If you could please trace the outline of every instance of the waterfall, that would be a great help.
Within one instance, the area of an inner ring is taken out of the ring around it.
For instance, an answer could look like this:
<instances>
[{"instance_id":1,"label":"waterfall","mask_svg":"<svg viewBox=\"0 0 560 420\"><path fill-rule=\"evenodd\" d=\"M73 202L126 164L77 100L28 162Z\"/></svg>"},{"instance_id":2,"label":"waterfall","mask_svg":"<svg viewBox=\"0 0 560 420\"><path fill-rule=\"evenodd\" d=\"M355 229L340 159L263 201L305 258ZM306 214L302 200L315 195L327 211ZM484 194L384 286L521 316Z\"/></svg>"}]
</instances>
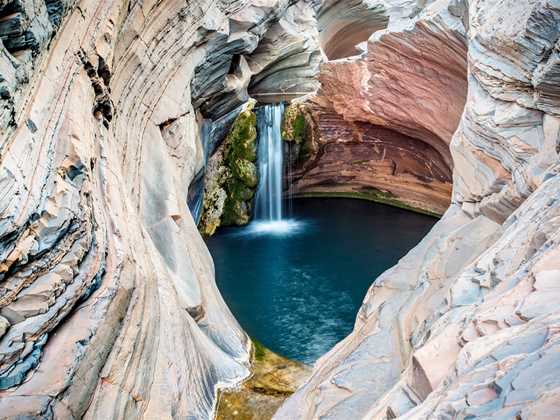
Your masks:
<instances>
[{"instance_id":1,"label":"waterfall","mask_svg":"<svg viewBox=\"0 0 560 420\"><path fill-rule=\"evenodd\" d=\"M281 127L284 108L284 104L277 104L273 105L265 105L257 110L258 145L259 185L255 200L255 219L259 221L277 222L282 220L283 215L282 211L283 163L283 144L281 136Z\"/></svg>"}]
</instances>

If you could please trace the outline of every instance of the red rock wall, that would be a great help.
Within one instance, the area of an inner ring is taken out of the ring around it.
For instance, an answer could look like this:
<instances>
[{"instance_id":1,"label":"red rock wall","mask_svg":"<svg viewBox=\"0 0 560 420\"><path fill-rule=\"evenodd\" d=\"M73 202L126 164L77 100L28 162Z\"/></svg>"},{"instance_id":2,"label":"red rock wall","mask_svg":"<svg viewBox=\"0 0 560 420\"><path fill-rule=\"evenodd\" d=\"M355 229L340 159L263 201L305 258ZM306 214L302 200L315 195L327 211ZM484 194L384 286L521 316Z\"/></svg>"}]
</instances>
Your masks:
<instances>
[{"instance_id":1,"label":"red rock wall","mask_svg":"<svg viewBox=\"0 0 560 420\"><path fill-rule=\"evenodd\" d=\"M292 175L292 191L295 195L315 192L328 193L338 192L367 194L371 195L377 190L387 193L406 205L442 214L449 205L451 192L451 170L441 155L431 145L390 129L362 122L347 122L336 112L317 106L312 109L318 135L316 151L310 159L295 168Z\"/></svg>"},{"instance_id":2,"label":"red rock wall","mask_svg":"<svg viewBox=\"0 0 560 420\"><path fill-rule=\"evenodd\" d=\"M445 12L429 20L418 20L400 31L380 30L369 39L367 52L361 56L329 61L322 65L319 77L321 87L317 95L311 100L318 139L318 152L296 172L292 189L296 193L327 192L369 192L375 189L389 194L404 204L441 214L447 209L451 200L453 162L449 146L462 114L467 94L467 51L464 30L459 20Z\"/></svg>"}]
</instances>

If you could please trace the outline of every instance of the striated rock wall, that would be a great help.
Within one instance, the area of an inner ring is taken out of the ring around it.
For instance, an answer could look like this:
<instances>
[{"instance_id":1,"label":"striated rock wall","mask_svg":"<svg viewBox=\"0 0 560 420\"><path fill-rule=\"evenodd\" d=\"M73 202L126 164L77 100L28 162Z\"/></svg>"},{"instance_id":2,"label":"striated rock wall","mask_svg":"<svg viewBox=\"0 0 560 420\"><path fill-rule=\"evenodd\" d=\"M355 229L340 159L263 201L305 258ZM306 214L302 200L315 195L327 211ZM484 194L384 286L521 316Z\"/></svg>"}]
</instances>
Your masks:
<instances>
[{"instance_id":1,"label":"striated rock wall","mask_svg":"<svg viewBox=\"0 0 560 420\"><path fill-rule=\"evenodd\" d=\"M312 109L319 139L316 150L309 161L296 167L291 188L296 194L333 193L368 194L368 190L379 197L386 196L392 202L443 215L451 200L451 180L452 162L449 144L458 125L465 104L467 89L467 48L465 23L459 6L440 1L423 11L416 2L378 1L355 1L348 9L346 2L326 1L319 10L318 19L323 47L330 58L340 58L322 63L319 75L321 87L317 95L307 101ZM346 33L351 32L357 37L363 37L370 30L364 41L375 31L367 43L361 44L362 54L349 53L357 40Z\"/></svg>"},{"instance_id":2,"label":"striated rock wall","mask_svg":"<svg viewBox=\"0 0 560 420\"><path fill-rule=\"evenodd\" d=\"M312 105L305 107L308 120L307 124L312 134L306 136L289 171L289 183L290 193L294 195L341 194L402 206L439 215L443 214L449 206L451 194L451 170L444 159L433 147L426 143L385 127L358 121L347 121L332 109Z\"/></svg>"},{"instance_id":3,"label":"striated rock wall","mask_svg":"<svg viewBox=\"0 0 560 420\"><path fill-rule=\"evenodd\" d=\"M313 189L342 168L340 182L358 190L371 185L408 195L442 210L453 166L452 206L422 243L373 284L358 315L354 332L317 363L312 377L277 414L277 418L357 418L501 416L531 418L558 410L558 297L560 107L558 85L560 6L556 0L438 0L370 0L354 3L341 25L317 1L251 0L14 0L0 2L0 414L1 418L210 418L217 388L233 384L249 374L248 339L233 318L215 287L212 261L186 204L207 158L217 147L250 94L265 102L295 97L317 89L316 71L321 58L320 45L333 56L355 54L353 43L373 29L367 24L356 38L345 39L363 11L380 25L363 55L325 63L320 74L322 89L311 102L321 136L312 165L303 168L297 183ZM203 121L211 125L211 139L200 139ZM324 2L338 11L344 2Z\"/></svg>"},{"instance_id":4,"label":"striated rock wall","mask_svg":"<svg viewBox=\"0 0 560 420\"><path fill-rule=\"evenodd\" d=\"M248 341L224 303L214 284L213 264L187 207L189 185L204 167L206 145L200 139L202 117L216 121L215 132L226 132L230 114L247 100L247 88L258 71L247 71L249 58L267 34L279 22L290 21L295 6L305 11L308 5L286 0L244 1L165 1L79 0L75 2L32 0L0 1L1 72L0 215L0 417L75 418L208 418L214 406L216 387L235 383L248 374ZM313 75L315 61L297 59L289 67ZM294 52L279 40L280 55L265 58L269 67L280 57L288 60ZM309 45L309 58L314 56L312 43L297 47L298 54ZM253 56L252 60L264 66L265 61ZM315 88L309 83L297 90Z\"/></svg>"},{"instance_id":5,"label":"striated rock wall","mask_svg":"<svg viewBox=\"0 0 560 420\"><path fill-rule=\"evenodd\" d=\"M428 27L451 13L468 24L468 94L464 112L450 145L454 166L453 204L429 235L393 268L377 279L365 298L352 334L316 363L311 379L276 413L276 418L447 418L532 418L557 417L560 404L558 306L560 194L560 123L558 112L556 73L560 20L558 1L471 0L432 3L412 21L415 28ZM403 39L399 33L373 36L370 46L385 35L394 40L394 52L425 48L425 37ZM451 128L443 117L439 122L425 118L418 123L444 141ZM433 100L446 103L455 90L440 90L435 87ZM422 57L429 62L440 60L443 45ZM432 34L436 39L449 40L450 34L438 29ZM345 103L350 112L355 112L355 101ZM372 92L364 84L363 96ZM408 87L418 88L412 81Z\"/></svg>"}]
</instances>

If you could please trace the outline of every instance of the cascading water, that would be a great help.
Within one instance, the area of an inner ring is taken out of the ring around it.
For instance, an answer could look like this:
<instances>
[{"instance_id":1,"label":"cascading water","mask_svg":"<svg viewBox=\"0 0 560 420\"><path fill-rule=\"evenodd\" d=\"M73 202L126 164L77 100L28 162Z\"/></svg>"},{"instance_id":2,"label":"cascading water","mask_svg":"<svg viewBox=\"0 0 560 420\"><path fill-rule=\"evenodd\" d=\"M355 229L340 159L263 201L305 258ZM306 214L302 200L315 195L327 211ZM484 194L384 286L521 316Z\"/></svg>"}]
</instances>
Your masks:
<instances>
[{"instance_id":1,"label":"cascading water","mask_svg":"<svg viewBox=\"0 0 560 420\"><path fill-rule=\"evenodd\" d=\"M282 103L273 105L266 105L260 108L257 113L258 129L258 152L259 174L260 182L255 201L255 216L256 220L273 222L282 220L282 187L283 165L283 147L281 135L281 127L284 107Z\"/></svg>"},{"instance_id":2,"label":"cascading water","mask_svg":"<svg viewBox=\"0 0 560 420\"><path fill-rule=\"evenodd\" d=\"M283 142L281 136L281 128L284 109L284 104L264 105L257 110L258 148L259 186L255 200L255 220L251 225L252 232L270 232L282 234L295 231L299 224L294 221L283 219L283 207Z\"/></svg>"}]
</instances>

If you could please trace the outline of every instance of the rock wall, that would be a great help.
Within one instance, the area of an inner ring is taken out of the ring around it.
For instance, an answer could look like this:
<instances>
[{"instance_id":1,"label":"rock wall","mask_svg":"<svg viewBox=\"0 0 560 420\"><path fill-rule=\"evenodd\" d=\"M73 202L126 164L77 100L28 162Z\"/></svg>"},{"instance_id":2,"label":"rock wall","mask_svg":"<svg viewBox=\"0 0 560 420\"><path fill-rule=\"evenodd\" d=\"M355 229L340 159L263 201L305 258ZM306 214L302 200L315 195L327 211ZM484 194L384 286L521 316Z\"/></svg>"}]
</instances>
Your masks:
<instances>
[{"instance_id":1,"label":"rock wall","mask_svg":"<svg viewBox=\"0 0 560 420\"><path fill-rule=\"evenodd\" d=\"M531 418L558 417L560 404L560 376L558 323L560 224L560 122L557 79L560 15L558 1L473 0L430 2L423 12L411 18L409 28L431 28L434 39L450 41L451 33L431 25L453 16L468 25L468 93L465 109L450 145L454 166L453 204L428 236L393 268L376 280L365 298L352 334L316 363L311 379L276 413L276 418L433 418ZM425 36L402 38L402 32L390 27L388 33L374 35L369 45L376 49L383 36L394 40L392 51L413 51L426 47ZM418 125L445 141L452 127L448 119L418 119ZM410 81L408 87L432 92L434 102L447 102L455 90L442 90ZM441 45L421 57L430 63L439 61L447 46ZM383 101L364 83L361 93L369 101ZM374 79L381 84L394 81L387 70ZM356 113L355 105L361 101L346 102L347 112ZM385 109L395 110L390 101ZM403 32L412 35L415 29Z\"/></svg>"},{"instance_id":2,"label":"rock wall","mask_svg":"<svg viewBox=\"0 0 560 420\"><path fill-rule=\"evenodd\" d=\"M361 0L323 0L318 9L318 27L322 49L329 60L335 60L356 55L360 52L358 48L361 43L365 43L373 33L386 28L388 24L388 17L383 2L373 2L367 3Z\"/></svg>"},{"instance_id":3,"label":"rock wall","mask_svg":"<svg viewBox=\"0 0 560 420\"><path fill-rule=\"evenodd\" d=\"M449 206L451 195L451 170L443 157L429 144L388 128L359 121L347 121L331 108L308 104L303 107L309 131L298 147L288 172L289 193L295 196L338 195L372 200L438 215L443 214Z\"/></svg>"},{"instance_id":4,"label":"rock wall","mask_svg":"<svg viewBox=\"0 0 560 420\"><path fill-rule=\"evenodd\" d=\"M312 101L325 142L317 149L325 164L307 168L316 179L300 177L303 186L328 178L341 164L353 187L408 179L398 190L441 207L453 166L453 203L441 221L417 248L375 282L365 299L353 333L317 363L312 377L277 414L277 418L375 418L449 416L493 416L532 418L543 413L559 416L558 299L560 208L559 5L557 0L437 0L366 0L352 3L347 21L340 24L315 0L244 0L10 0L0 4L0 416L48 418L209 418L214 407L216 388L236 383L249 374L248 339L228 310L215 287L212 261L187 207L190 191L219 140L201 141L202 120L210 121L213 135L223 139L240 108L252 95L266 102L314 92L321 45L334 56L355 54L354 46L372 27L360 26L360 35L341 43L363 11L380 25L361 56L331 61L321 67L321 91ZM327 1L336 11L343 2ZM356 162L364 154L369 162Z\"/></svg>"},{"instance_id":5,"label":"rock wall","mask_svg":"<svg viewBox=\"0 0 560 420\"><path fill-rule=\"evenodd\" d=\"M289 61L295 50L269 33L277 24L287 25L295 15L294 7L304 11L310 6L287 0L244 1L190 1L82 0L76 1L18 0L0 2L1 72L0 219L0 418L208 418L214 405L216 388L235 383L248 374L248 341L221 298L214 284L213 263L187 208L188 187L203 167L205 151L199 135L203 117L217 121L217 131L227 131L228 116L246 100L248 87L262 68L273 66L279 58ZM309 75L311 81L292 89L313 89L314 60L297 59L289 67ZM265 38L277 46L277 56L251 56ZM316 56L311 42L297 48L298 55L309 46L308 57Z\"/></svg>"},{"instance_id":6,"label":"rock wall","mask_svg":"<svg viewBox=\"0 0 560 420\"><path fill-rule=\"evenodd\" d=\"M324 2L319 9L318 20L323 47L331 60L322 64L319 76L321 87L317 95L308 99L317 129L315 153L302 165L297 165L293 177L292 191L297 194L324 193L342 193L378 197L387 197L387 201L443 215L451 200L451 174L453 165L449 145L460 120L467 94L467 52L466 29L459 4L448 6L448 2L440 2L427 13L415 1L356 1L349 4L332 0ZM369 42L361 45L362 53L350 53L358 37L367 38L374 32Z\"/></svg>"},{"instance_id":7,"label":"rock wall","mask_svg":"<svg viewBox=\"0 0 560 420\"><path fill-rule=\"evenodd\" d=\"M259 181L256 163L257 155L257 117L253 110L255 102L249 102L246 108L242 110L231 127L229 134L213 156L209 159L204 180L205 185L203 201L203 214L198 228L205 236L212 236L220 225L244 225L248 223L252 214L252 201Z\"/></svg>"}]
</instances>

